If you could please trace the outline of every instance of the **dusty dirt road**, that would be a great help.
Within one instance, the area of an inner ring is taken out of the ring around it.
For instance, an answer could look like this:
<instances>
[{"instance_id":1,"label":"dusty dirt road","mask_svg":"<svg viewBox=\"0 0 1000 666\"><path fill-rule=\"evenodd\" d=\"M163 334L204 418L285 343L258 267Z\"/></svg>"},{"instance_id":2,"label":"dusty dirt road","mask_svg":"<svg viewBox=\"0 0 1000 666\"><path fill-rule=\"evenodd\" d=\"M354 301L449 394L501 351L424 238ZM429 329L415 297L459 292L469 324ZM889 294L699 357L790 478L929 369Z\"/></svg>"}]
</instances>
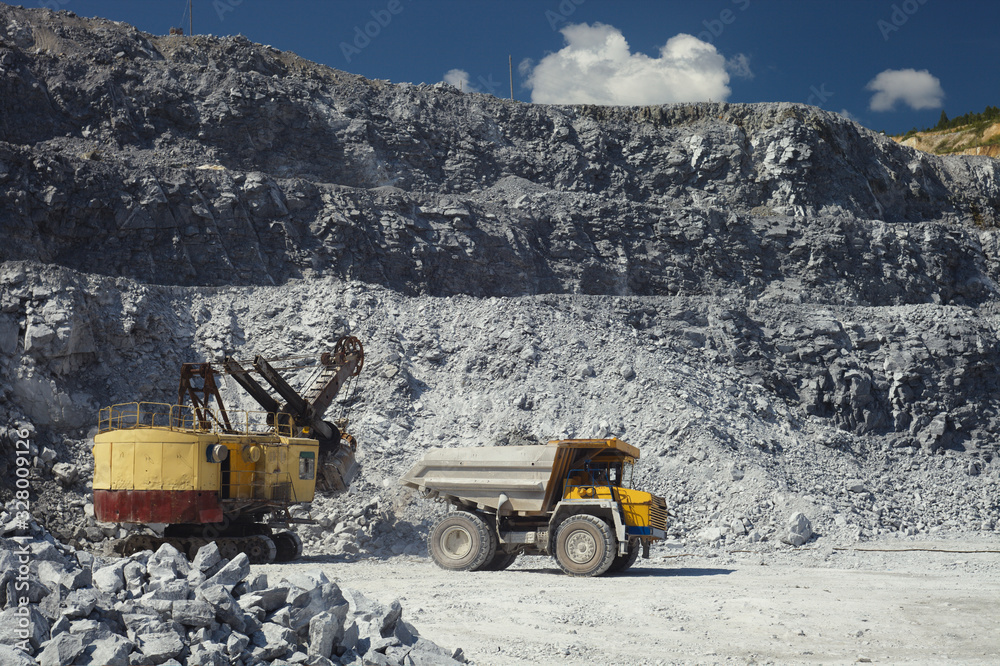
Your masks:
<instances>
[{"instance_id":1,"label":"dusty dirt road","mask_svg":"<svg viewBox=\"0 0 1000 666\"><path fill-rule=\"evenodd\" d=\"M665 556L663 548L622 575L589 579L567 577L547 558L522 558L505 572L453 573L438 569L429 559L412 557L345 563L317 558L294 564L260 567L276 582L285 567L319 568L341 584L383 602L401 599L405 618L425 636L446 648L460 647L477 666L528 664L812 663L1000 663L1000 554L944 552L863 552L820 547L766 554L733 553L716 556ZM866 548L927 548L1000 551L1000 540L948 541L932 542L890 541L860 546Z\"/></svg>"}]
</instances>

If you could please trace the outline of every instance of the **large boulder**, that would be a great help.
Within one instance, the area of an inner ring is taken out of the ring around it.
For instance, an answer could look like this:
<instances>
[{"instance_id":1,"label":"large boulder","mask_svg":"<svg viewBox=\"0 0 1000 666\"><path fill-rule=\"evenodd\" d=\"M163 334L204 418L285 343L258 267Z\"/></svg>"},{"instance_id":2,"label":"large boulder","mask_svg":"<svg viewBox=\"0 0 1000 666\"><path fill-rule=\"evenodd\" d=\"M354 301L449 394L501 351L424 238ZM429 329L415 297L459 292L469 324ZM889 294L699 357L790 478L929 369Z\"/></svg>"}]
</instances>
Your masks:
<instances>
[{"instance_id":1,"label":"large boulder","mask_svg":"<svg viewBox=\"0 0 1000 666\"><path fill-rule=\"evenodd\" d=\"M802 512L795 512L787 519L780 537L781 542L794 546L800 546L807 542L813 535L811 522Z\"/></svg>"}]
</instances>

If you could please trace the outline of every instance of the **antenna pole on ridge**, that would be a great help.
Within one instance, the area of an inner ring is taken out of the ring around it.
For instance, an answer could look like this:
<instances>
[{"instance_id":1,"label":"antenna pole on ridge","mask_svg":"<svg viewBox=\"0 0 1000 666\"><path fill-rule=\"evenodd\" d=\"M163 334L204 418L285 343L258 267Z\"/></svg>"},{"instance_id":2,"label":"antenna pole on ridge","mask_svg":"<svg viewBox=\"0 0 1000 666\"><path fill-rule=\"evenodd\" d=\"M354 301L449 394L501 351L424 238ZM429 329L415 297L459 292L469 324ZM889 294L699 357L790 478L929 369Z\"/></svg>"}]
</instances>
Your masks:
<instances>
[{"instance_id":1,"label":"antenna pole on ridge","mask_svg":"<svg viewBox=\"0 0 1000 666\"><path fill-rule=\"evenodd\" d=\"M512 64L512 57L510 54L508 57L509 61L509 65L510 87L510 98L513 102L514 98L513 91Z\"/></svg>"}]
</instances>

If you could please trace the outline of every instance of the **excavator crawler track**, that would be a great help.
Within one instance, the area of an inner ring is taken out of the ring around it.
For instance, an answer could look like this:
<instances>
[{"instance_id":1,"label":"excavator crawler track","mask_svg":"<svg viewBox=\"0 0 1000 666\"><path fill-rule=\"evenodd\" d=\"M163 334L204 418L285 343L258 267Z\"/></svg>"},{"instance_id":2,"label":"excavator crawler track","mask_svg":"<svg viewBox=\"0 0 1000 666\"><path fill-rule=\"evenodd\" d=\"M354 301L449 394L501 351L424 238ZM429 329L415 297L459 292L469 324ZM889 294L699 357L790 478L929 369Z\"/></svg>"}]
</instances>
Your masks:
<instances>
[{"instance_id":1,"label":"excavator crawler track","mask_svg":"<svg viewBox=\"0 0 1000 666\"><path fill-rule=\"evenodd\" d=\"M278 548L273 538L267 535L236 536L211 539L195 537L186 538L172 537L161 537L150 535L132 535L115 543L115 550L126 557L142 551L156 551L166 542L193 560L200 548L212 542L216 543L223 558L231 560L241 553L245 553L252 564L265 564L277 561L288 561L302 554L300 541L297 549L289 550L287 546L282 552L289 559L278 559Z\"/></svg>"}]
</instances>

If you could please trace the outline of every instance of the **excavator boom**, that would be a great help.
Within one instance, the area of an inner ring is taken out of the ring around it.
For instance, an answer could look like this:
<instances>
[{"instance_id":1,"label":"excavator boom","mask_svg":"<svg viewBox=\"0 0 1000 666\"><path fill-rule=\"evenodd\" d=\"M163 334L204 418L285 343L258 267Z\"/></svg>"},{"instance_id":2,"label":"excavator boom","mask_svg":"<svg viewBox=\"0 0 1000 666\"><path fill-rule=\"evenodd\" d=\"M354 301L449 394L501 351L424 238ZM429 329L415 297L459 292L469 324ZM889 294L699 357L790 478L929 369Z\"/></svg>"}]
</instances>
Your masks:
<instances>
[{"instance_id":1,"label":"excavator boom","mask_svg":"<svg viewBox=\"0 0 1000 666\"><path fill-rule=\"evenodd\" d=\"M233 357L225 357L221 369L232 378L268 413L292 426L298 434L308 433L319 441L321 455L324 460L321 466L321 489L333 492L345 491L357 473L358 467L355 458L356 444L355 439L342 431L347 420L340 420L335 424L323 419L325 414L349 379L360 374L364 361L364 351L360 340L352 336L343 336L337 342L333 351L320 355L320 372L303 393L297 392L269 361L259 354L253 359L251 371ZM213 378L212 363L185 366L180 392L180 402L189 395L201 419L208 419L211 412L205 408L213 396L219 406L219 410L228 428L228 418ZM260 383L253 377L253 373L259 374L265 381L285 402L280 402ZM204 387L193 388L189 377L204 377Z\"/></svg>"},{"instance_id":2,"label":"excavator boom","mask_svg":"<svg viewBox=\"0 0 1000 666\"><path fill-rule=\"evenodd\" d=\"M231 357L226 357L223 363L223 366L227 373L238 383L260 404L263 409L269 413L276 413L280 411L280 403L273 398L258 382L251 377L248 371L244 369L240 363Z\"/></svg>"}]
</instances>

